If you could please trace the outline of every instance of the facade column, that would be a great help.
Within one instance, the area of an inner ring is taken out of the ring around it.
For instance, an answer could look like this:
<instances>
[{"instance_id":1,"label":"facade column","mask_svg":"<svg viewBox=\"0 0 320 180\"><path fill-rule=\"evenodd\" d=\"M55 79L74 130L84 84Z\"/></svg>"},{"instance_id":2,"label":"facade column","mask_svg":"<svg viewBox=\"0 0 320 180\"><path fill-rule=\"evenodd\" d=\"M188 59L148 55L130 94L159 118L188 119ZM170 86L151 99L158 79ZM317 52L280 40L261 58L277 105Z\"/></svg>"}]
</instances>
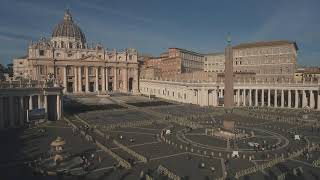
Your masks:
<instances>
[{"instance_id":1,"label":"facade column","mask_svg":"<svg viewBox=\"0 0 320 180\"><path fill-rule=\"evenodd\" d=\"M102 92L106 92L106 82L105 78L106 80L105 67L101 67L101 71L102 75L101 74L102 78Z\"/></svg>"},{"instance_id":2,"label":"facade column","mask_svg":"<svg viewBox=\"0 0 320 180\"><path fill-rule=\"evenodd\" d=\"M85 92L89 92L89 70L87 65L85 68Z\"/></svg>"},{"instance_id":3,"label":"facade column","mask_svg":"<svg viewBox=\"0 0 320 180\"><path fill-rule=\"evenodd\" d=\"M240 89L237 89L237 106L240 106Z\"/></svg>"},{"instance_id":4,"label":"facade column","mask_svg":"<svg viewBox=\"0 0 320 180\"><path fill-rule=\"evenodd\" d=\"M123 85L124 89L124 90L127 94L128 90L128 69L127 66L124 70L124 78L123 76L124 80L123 83L124 81L124 87Z\"/></svg>"},{"instance_id":5,"label":"facade column","mask_svg":"<svg viewBox=\"0 0 320 180\"><path fill-rule=\"evenodd\" d=\"M263 108L264 104L264 89L262 89L261 98L261 105Z\"/></svg>"},{"instance_id":6,"label":"facade column","mask_svg":"<svg viewBox=\"0 0 320 180\"><path fill-rule=\"evenodd\" d=\"M277 98L277 89L275 89L274 98L274 107L278 107Z\"/></svg>"},{"instance_id":7,"label":"facade column","mask_svg":"<svg viewBox=\"0 0 320 180\"><path fill-rule=\"evenodd\" d=\"M114 79L113 86L113 88L114 86L113 91L117 91L118 89L118 78L117 67L114 67L114 75L113 79Z\"/></svg>"},{"instance_id":8,"label":"facade column","mask_svg":"<svg viewBox=\"0 0 320 180\"><path fill-rule=\"evenodd\" d=\"M281 89L281 108L284 108L284 91L285 90Z\"/></svg>"},{"instance_id":9,"label":"facade column","mask_svg":"<svg viewBox=\"0 0 320 180\"><path fill-rule=\"evenodd\" d=\"M67 91L67 68L65 65L63 68L63 88L64 86L63 92L66 93Z\"/></svg>"},{"instance_id":10,"label":"facade column","mask_svg":"<svg viewBox=\"0 0 320 180\"><path fill-rule=\"evenodd\" d=\"M133 93L139 93L139 80L138 67L134 69L134 80L133 89Z\"/></svg>"},{"instance_id":11,"label":"facade column","mask_svg":"<svg viewBox=\"0 0 320 180\"><path fill-rule=\"evenodd\" d=\"M214 99L213 100L213 104L214 106L218 106L219 104L219 100L218 93L219 89L218 88L214 90L213 93L214 93L213 97Z\"/></svg>"},{"instance_id":12,"label":"facade column","mask_svg":"<svg viewBox=\"0 0 320 180\"><path fill-rule=\"evenodd\" d=\"M268 89L268 107L272 106L271 105L271 91L272 90Z\"/></svg>"},{"instance_id":13,"label":"facade column","mask_svg":"<svg viewBox=\"0 0 320 180\"><path fill-rule=\"evenodd\" d=\"M249 106L252 106L252 89L249 89Z\"/></svg>"},{"instance_id":14,"label":"facade column","mask_svg":"<svg viewBox=\"0 0 320 180\"><path fill-rule=\"evenodd\" d=\"M309 95L310 99L310 108L313 109L315 108L315 102L313 90L308 91L310 92L310 97Z\"/></svg>"},{"instance_id":15,"label":"facade column","mask_svg":"<svg viewBox=\"0 0 320 180\"><path fill-rule=\"evenodd\" d=\"M288 108L291 108L292 107L291 102L291 90L288 90Z\"/></svg>"},{"instance_id":16,"label":"facade column","mask_svg":"<svg viewBox=\"0 0 320 180\"><path fill-rule=\"evenodd\" d=\"M245 108L246 104L246 89L243 89L243 105Z\"/></svg>"},{"instance_id":17,"label":"facade column","mask_svg":"<svg viewBox=\"0 0 320 180\"><path fill-rule=\"evenodd\" d=\"M299 94L298 90L295 90L295 108L298 108L299 106Z\"/></svg>"},{"instance_id":18,"label":"facade column","mask_svg":"<svg viewBox=\"0 0 320 180\"><path fill-rule=\"evenodd\" d=\"M29 110L32 110L33 108L33 98L32 97L34 96L30 95L29 98Z\"/></svg>"},{"instance_id":19,"label":"facade column","mask_svg":"<svg viewBox=\"0 0 320 180\"><path fill-rule=\"evenodd\" d=\"M80 65L78 68L78 92L82 92L82 68Z\"/></svg>"},{"instance_id":20,"label":"facade column","mask_svg":"<svg viewBox=\"0 0 320 180\"><path fill-rule=\"evenodd\" d=\"M99 67L96 67L95 70L95 92L99 92Z\"/></svg>"},{"instance_id":21,"label":"facade column","mask_svg":"<svg viewBox=\"0 0 320 180\"><path fill-rule=\"evenodd\" d=\"M109 71L108 73L108 67L106 67L105 70L105 79L106 87L106 91L109 91L109 79L108 75Z\"/></svg>"},{"instance_id":22,"label":"facade column","mask_svg":"<svg viewBox=\"0 0 320 180\"><path fill-rule=\"evenodd\" d=\"M20 112L18 113L20 114L19 117L19 126L25 125L24 124L24 114L25 116L24 107L24 96L20 96L19 99ZM38 96L38 100L40 98L39 94ZM39 100L38 102L38 107L39 105Z\"/></svg>"},{"instance_id":23,"label":"facade column","mask_svg":"<svg viewBox=\"0 0 320 180\"><path fill-rule=\"evenodd\" d=\"M255 89L255 106L258 106L258 89Z\"/></svg>"},{"instance_id":24,"label":"facade column","mask_svg":"<svg viewBox=\"0 0 320 180\"><path fill-rule=\"evenodd\" d=\"M302 108L306 107L308 103L307 104L307 99L305 90L302 90Z\"/></svg>"},{"instance_id":25,"label":"facade column","mask_svg":"<svg viewBox=\"0 0 320 180\"><path fill-rule=\"evenodd\" d=\"M75 65L74 67L74 86L73 90L74 92L78 92L78 88L79 90L78 85L78 72L77 74L78 69Z\"/></svg>"}]
</instances>

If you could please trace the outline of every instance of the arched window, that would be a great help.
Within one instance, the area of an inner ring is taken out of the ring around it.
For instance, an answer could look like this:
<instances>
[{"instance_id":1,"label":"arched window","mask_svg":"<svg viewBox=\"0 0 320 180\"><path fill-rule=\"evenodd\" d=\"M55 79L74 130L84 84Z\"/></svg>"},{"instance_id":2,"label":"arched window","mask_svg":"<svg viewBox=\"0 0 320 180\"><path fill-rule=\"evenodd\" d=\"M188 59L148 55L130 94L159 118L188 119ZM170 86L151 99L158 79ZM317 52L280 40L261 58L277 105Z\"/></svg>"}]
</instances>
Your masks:
<instances>
[{"instance_id":1,"label":"arched window","mask_svg":"<svg viewBox=\"0 0 320 180\"><path fill-rule=\"evenodd\" d=\"M69 48L73 48L73 46L71 42L69 42Z\"/></svg>"},{"instance_id":2,"label":"arched window","mask_svg":"<svg viewBox=\"0 0 320 180\"><path fill-rule=\"evenodd\" d=\"M64 48L65 46L64 42L62 40L61 42L61 48Z\"/></svg>"}]
</instances>

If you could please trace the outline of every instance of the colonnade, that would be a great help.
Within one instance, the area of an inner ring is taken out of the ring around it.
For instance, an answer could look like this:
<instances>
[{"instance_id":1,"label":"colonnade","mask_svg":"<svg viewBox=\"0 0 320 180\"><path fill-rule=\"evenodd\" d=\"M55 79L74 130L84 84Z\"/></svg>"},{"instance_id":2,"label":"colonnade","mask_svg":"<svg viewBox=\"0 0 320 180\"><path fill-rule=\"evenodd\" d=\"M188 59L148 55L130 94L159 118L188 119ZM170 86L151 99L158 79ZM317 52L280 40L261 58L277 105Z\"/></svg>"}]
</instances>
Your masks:
<instances>
[{"instance_id":1,"label":"colonnade","mask_svg":"<svg viewBox=\"0 0 320 180\"><path fill-rule=\"evenodd\" d=\"M0 129L7 128L23 126L25 122L29 121L28 117L28 113L32 110L37 109L44 109L46 118L49 120L60 120L62 116L62 104L63 106L62 99L61 88L54 87L56 88L45 88L50 91L42 90L38 88L14 88L0 89Z\"/></svg>"},{"instance_id":2,"label":"colonnade","mask_svg":"<svg viewBox=\"0 0 320 180\"><path fill-rule=\"evenodd\" d=\"M234 84L234 106L253 106L283 108L306 108L320 110L320 84L277 84L271 85L252 83L246 84ZM140 80L140 93L147 95L153 95L157 97L184 103L196 104L202 106L223 106L224 92L224 85L217 83L208 83L202 82L198 83L155 80Z\"/></svg>"},{"instance_id":3,"label":"colonnade","mask_svg":"<svg viewBox=\"0 0 320 180\"><path fill-rule=\"evenodd\" d=\"M263 88L259 89L260 88L254 89L235 89L235 98L234 98L236 106L258 106L262 107L265 106L269 107L286 108L301 108L320 109L320 95L319 91L315 88L301 88L295 87L297 88L266 88L268 89Z\"/></svg>"},{"instance_id":4,"label":"colonnade","mask_svg":"<svg viewBox=\"0 0 320 180\"><path fill-rule=\"evenodd\" d=\"M112 66L108 67L100 66L62 66L62 82L62 86L66 88L64 88L64 93L91 93L89 92L98 93L105 93L109 91L123 92L126 93L130 92L137 93L140 91L138 86L139 82L138 72L138 68L118 66Z\"/></svg>"}]
</instances>

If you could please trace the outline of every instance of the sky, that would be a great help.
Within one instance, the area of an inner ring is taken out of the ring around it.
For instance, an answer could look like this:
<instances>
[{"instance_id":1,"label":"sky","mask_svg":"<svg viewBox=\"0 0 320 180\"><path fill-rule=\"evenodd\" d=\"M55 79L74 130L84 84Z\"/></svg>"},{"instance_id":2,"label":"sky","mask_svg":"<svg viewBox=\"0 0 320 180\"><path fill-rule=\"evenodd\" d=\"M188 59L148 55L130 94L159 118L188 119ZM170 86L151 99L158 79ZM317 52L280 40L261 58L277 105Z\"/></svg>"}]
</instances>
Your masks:
<instances>
[{"instance_id":1,"label":"sky","mask_svg":"<svg viewBox=\"0 0 320 180\"><path fill-rule=\"evenodd\" d=\"M247 42L274 40L289 40L296 41L299 48L298 53L298 64L305 66L320 66L320 10L320 0L53 0L0 0L0 64L6 64L11 63L13 58L26 55L29 42L38 40L42 37L50 38L54 27L63 20L64 10L69 8L75 22L84 32L89 43L102 43L105 47L113 49L134 48L139 52L157 56L171 47L183 48L201 53L223 52L226 42L226 37L229 32L232 38L232 44L237 44Z\"/></svg>"}]
</instances>

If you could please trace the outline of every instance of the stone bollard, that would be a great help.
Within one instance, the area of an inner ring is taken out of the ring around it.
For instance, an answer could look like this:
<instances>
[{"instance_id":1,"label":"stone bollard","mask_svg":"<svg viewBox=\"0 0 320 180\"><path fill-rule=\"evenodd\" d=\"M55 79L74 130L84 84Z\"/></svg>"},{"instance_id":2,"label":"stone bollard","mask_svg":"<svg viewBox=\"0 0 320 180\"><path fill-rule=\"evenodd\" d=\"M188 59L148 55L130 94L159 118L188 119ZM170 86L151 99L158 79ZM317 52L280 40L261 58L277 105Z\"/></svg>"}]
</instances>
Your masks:
<instances>
[{"instance_id":1,"label":"stone bollard","mask_svg":"<svg viewBox=\"0 0 320 180\"><path fill-rule=\"evenodd\" d=\"M246 155L244 153L242 157L244 160L246 157Z\"/></svg>"},{"instance_id":2,"label":"stone bollard","mask_svg":"<svg viewBox=\"0 0 320 180\"><path fill-rule=\"evenodd\" d=\"M221 156L221 152L220 151L218 155L219 155L220 158Z\"/></svg>"},{"instance_id":3,"label":"stone bollard","mask_svg":"<svg viewBox=\"0 0 320 180\"><path fill-rule=\"evenodd\" d=\"M211 156L214 157L214 152L211 152Z\"/></svg>"},{"instance_id":4,"label":"stone bollard","mask_svg":"<svg viewBox=\"0 0 320 180\"><path fill-rule=\"evenodd\" d=\"M205 151L203 153L205 156L207 152Z\"/></svg>"},{"instance_id":5,"label":"stone bollard","mask_svg":"<svg viewBox=\"0 0 320 180\"><path fill-rule=\"evenodd\" d=\"M192 147L191 150L192 153L194 151Z\"/></svg>"}]
</instances>

